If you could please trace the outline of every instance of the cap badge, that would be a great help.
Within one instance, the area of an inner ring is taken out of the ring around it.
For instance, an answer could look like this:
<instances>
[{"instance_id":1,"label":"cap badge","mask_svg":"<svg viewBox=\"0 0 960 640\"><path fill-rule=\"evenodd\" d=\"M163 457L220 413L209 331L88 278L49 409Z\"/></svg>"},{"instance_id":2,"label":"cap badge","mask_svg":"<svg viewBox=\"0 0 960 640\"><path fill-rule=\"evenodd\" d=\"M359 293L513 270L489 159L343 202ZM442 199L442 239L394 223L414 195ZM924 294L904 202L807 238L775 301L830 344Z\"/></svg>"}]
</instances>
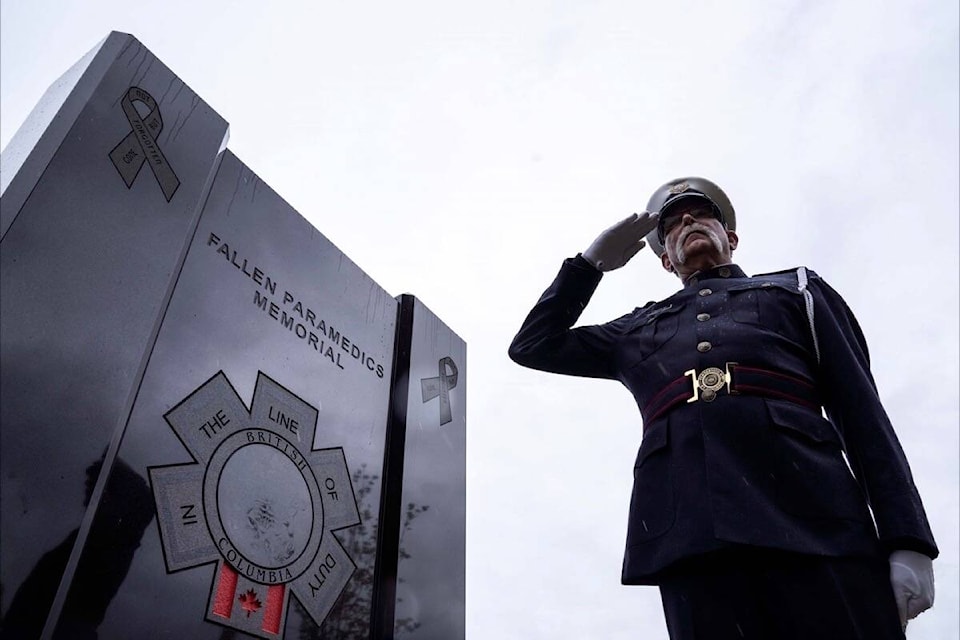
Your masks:
<instances>
[{"instance_id":1,"label":"cap badge","mask_svg":"<svg viewBox=\"0 0 960 640\"><path fill-rule=\"evenodd\" d=\"M685 182L681 182L681 183L674 185L669 188L669 193L675 195L683 192L689 189L690 185Z\"/></svg>"}]
</instances>

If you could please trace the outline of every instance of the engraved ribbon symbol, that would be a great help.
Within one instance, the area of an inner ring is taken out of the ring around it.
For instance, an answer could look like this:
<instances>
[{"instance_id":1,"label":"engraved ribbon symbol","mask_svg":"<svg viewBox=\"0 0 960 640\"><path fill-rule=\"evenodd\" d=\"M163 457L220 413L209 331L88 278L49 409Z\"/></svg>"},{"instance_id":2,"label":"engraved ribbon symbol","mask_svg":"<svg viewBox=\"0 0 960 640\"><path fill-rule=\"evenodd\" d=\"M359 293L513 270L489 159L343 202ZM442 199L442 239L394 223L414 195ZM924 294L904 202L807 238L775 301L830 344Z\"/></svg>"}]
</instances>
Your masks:
<instances>
[{"instance_id":1,"label":"engraved ribbon symbol","mask_svg":"<svg viewBox=\"0 0 960 640\"><path fill-rule=\"evenodd\" d=\"M422 398L425 403L439 396L440 400L440 426L452 421L452 417L449 396L449 391L457 386L458 370L452 358L444 357L439 360L438 367L438 376L434 377L421 379ZM450 373L446 372L449 367Z\"/></svg>"},{"instance_id":2,"label":"engraved ribbon symbol","mask_svg":"<svg viewBox=\"0 0 960 640\"><path fill-rule=\"evenodd\" d=\"M157 180L168 203L181 183L161 151L156 140L163 128L163 122L155 99L147 92L137 87L130 87L121 100L121 106L132 131L108 154L129 190L146 161ZM133 102L140 102L148 107L149 111L145 117L141 117Z\"/></svg>"}]
</instances>

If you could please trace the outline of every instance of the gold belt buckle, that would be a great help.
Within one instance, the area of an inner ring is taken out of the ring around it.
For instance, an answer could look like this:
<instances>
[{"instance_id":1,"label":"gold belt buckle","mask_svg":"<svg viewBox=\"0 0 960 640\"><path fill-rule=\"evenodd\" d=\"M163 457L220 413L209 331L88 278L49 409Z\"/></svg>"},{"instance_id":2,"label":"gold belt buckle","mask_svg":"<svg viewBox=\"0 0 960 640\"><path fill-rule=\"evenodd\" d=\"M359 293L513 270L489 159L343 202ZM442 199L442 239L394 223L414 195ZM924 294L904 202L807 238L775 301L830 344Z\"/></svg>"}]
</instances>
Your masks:
<instances>
[{"instance_id":1,"label":"gold belt buckle","mask_svg":"<svg viewBox=\"0 0 960 640\"><path fill-rule=\"evenodd\" d=\"M730 388L731 380L730 366L738 364L735 362L727 362L724 371L717 367L710 367L697 373L696 369L687 370L683 375L691 377L693 395L686 403L692 403L701 399L705 402L711 402L716 399L717 392L726 385L728 394L732 393Z\"/></svg>"}]
</instances>

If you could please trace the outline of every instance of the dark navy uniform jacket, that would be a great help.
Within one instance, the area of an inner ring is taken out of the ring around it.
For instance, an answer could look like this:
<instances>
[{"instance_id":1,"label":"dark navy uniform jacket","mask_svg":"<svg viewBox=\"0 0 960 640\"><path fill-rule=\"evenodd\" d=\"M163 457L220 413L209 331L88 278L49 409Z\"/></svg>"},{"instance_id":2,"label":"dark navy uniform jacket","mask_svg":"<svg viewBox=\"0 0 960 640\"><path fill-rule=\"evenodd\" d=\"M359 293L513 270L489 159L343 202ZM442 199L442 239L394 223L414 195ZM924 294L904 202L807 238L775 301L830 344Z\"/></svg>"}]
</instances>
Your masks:
<instances>
[{"instance_id":1,"label":"dark navy uniform jacket","mask_svg":"<svg viewBox=\"0 0 960 640\"><path fill-rule=\"evenodd\" d=\"M556 373L619 380L632 392L643 417L643 437L636 460L622 579L623 584L656 584L658 573L679 559L736 545L750 545L826 556L875 556L906 548L935 558L938 552L903 451L880 401L870 369L866 343L855 318L840 296L812 271L808 271L820 357L819 365L796 270L750 277L733 264L694 274L676 294L602 325L572 328L603 275L579 256L565 261L559 274L529 314L510 347L510 357L523 366ZM712 367L730 375L730 385L692 401L695 376Z\"/></svg>"}]
</instances>

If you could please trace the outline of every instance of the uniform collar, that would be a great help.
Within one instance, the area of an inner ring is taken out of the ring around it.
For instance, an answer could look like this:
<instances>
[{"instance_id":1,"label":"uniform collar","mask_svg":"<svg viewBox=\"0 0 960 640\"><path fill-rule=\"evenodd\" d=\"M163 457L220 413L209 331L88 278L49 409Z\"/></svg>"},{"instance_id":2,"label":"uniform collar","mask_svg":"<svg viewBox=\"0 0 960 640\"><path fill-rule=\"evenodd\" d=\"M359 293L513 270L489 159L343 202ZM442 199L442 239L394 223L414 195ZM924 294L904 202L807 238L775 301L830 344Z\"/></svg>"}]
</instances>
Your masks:
<instances>
[{"instance_id":1,"label":"uniform collar","mask_svg":"<svg viewBox=\"0 0 960 640\"><path fill-rule=\"evenodd\" d=\"M683 283L685 287L692 287L697 286L700 281L716 278L743 278L747 277L744 271L737 265L733 263L729 263L716 266L709 269L696 272L685 279Z\"/></svg>"}]
</instances>

